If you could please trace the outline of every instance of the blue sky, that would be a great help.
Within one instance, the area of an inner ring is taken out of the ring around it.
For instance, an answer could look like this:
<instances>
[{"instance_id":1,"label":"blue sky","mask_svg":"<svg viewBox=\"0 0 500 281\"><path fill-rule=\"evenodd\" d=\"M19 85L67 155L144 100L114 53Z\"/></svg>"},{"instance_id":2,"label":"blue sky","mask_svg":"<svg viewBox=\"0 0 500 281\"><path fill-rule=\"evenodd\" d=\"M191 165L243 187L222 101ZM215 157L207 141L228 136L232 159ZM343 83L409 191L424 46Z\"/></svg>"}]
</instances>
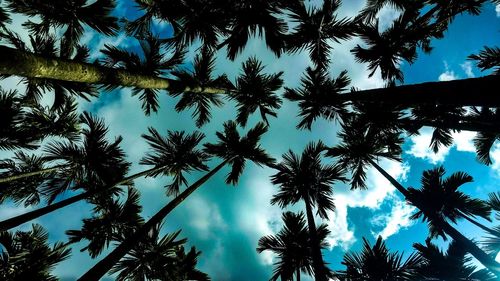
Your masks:
<instances>
[{"instance_id":1,"label":"blue sky","mask_svg":"<svg viewBox=\"0 0 500 281\"><path fill-rule=\"evenodd\" d=\"M281 227L281 210L268 202L278 189L270 184L269 177L274 172L249 163L237 187L225 186L224 179L227 169L220 172L171 214L165 220L164 233L182 229L181 235L203 252L198 267L209 274L213 280L266 280L271 276L273 257L270 253L259 254L255 251L259 237L277 232ZM363 236L373 242L377 235L382 235L391 249L409 253L414 242L424 242L428 231L425 224L408 220L413 210L405 204L390 184L374 170L368 170L368 191L351 191L344 185L333 186L337 210L325 220L333 234L328 238L332 248L324 252L325 259L333 269L342 269L340 262L345 251L360 249ZM467 61L467 56L480 50L485 45L500 46L500 13L493 4L486 4L480 16L459 16L446 33L444 39L433 42L434 50L430 55L421 54L413 65L402 64L406 83L457 79L484 75ZM462 190L473 197L486 198L489 192L498 191L498 181L500 177L500 145L496 145L492 152L494 163L489 167L479 164L475 159L472 144L473 134L464 132L455 135L456 143L434 155L428 148L431 131L423 128L420 136L405 139L403 163L381 161L381 166L407 186L418 187L422 171L442 163L449 174L463 169L474 177L474 182L464 186ZM136 164L148 149L140 135L151 125L164 135L167 130L196 130L190 112L177 113L173 110L177 100L164 94L160 95L160 111L148 117L144 116L137 98L131 97L129 88L106 93L90 102L81 101L79 110L89 110L103 118L110 127L109 138L124 136L123 147L133 165L132 173L147 169ZM308 142L321 140L328 145L337 144L337 124L321 121L315 123L310 132L296 130L298 108L295 104L285 101L276 118L270 119L270 131L263 137L262 146L277 160L289 149L300 153ZM218 74L226 73L232 81L241 70L241 62L253 55L262 60L267 73L284 72L285 86L297 88L304 69L310 64L307 54L302 53L276 58L259 39L252 39L242 54L233 62L227 61L223 50L218 57L216 70ZM378 73L370 79L365 65L356 63L350 51L360 40L355 39L334 45L330 73L334 76L346 68L356 88L365 89L384 86ZM89 204L81 203L41 218L36 221L48 229L51 241L65 240L64 230L80 228L82 218L91 216ZM171 180L167 178L147 178L136 181L144 209L143 214L147 219L168 202L163 186ZM71 280L85 272L95 261L79 251L83 243L75 245L71 258L57 266L55 271L58 276ZM87 31L81 41L94 50L93 58L100 56L98 51L105 43L135 49L138 43L122 34L112 38L107 38ZM205 141L215 141L214 133L222 128L223 122L235 118L235 104L227 102L225 106L214 111L212 121L201 129L207 137ZM357 0L344 3L341 9L341 16L353 16L362 7L364 1ZM24 212L24 208L8 204L0 207L0 220ZM136 13L129 1L119 1L116 16L133 17ZM462 222L457 227L468 236L480 239L481 233L474 227ZM396 12L385 8L379 15L382 24L388 25ZM0 82L0 86L7 88L22 88L15 77ZM13 26L26 37L26 33L19 28L24 18L16 16ZM201 177L200 172L189 175L190 183ZM248 129L259 120L257 115L249 119ZM289 209L295 211L304 209L300 203ZM157 30L165 30L166 25L156 24ZM192 61L195 53L193 48L187 58ZM50 103L52 93L47 93L45 102ZM214 159L211 165L216 165L220 160ZM30 227L24 224L21 229Z\"/></svg>"}]
</instances>

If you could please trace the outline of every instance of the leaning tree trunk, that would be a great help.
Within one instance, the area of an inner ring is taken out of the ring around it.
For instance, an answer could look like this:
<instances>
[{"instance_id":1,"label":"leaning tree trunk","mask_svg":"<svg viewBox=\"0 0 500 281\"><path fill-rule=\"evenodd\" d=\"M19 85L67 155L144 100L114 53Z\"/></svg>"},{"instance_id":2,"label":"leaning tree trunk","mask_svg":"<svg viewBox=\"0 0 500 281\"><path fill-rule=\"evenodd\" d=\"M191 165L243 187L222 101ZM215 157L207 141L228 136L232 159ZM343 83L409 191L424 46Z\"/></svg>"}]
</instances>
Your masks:
<instances>
[{"instance_id":1,"label":"leaning tree trunk","mask_svg":"<svg viewBox=\"0 0 500 281\"><path fill-rule=\"evenodd\" d=\"M500 264L492 257L487 254L474 243L463 235L447 222L443 219L439 217L431 216L428 217L434 223L453 239L459 243L463 247L473 256L493 273L498 276L500 276ZM415 206L421 210L423 209L413 202L409 193L406 188L405 188L376 163L373 160L369 159L369 161L396 189L402 193L407 201L412 202Z\"/></svg>"},{"instance_id":2,"label":"leaning tree trunk","mask_svg":"<svg viewBox=\"0 0 500 281\"><path fill-rule=\"evenodd\" d=\"M462 212L460 210L459 212L464 219L465 219L476 226L489 233L500 238L500 232L490 228L471 218Z\"/></svg>"},{"instance_id":3,"label":"leaning tree trunk","mask_svg":"<svg viewBox=\"0 0 500 281\"><path fill-rule=\"evenodd\" d=\"M495 93L494 89L496 89L500 83L500 75L493 75L477 78L472 78L460 80L433 82L429 82L418 84L407 85L358 91L339 95L340 98L347 101L372 102L381 103L379 102L390 103L410 107L427 104L436 105L467 106L475 106L500 107L500 95Z\"/></svg>"},{"instance_id":4,"label":"leaning tree trunk","mask_svg":"<svg viewBox=\"0 0 500 281\"><path fill-rule=\"evenodd\" d=\"M133 87L145 89L168 89L174 86L179 86L179 82L175 80L153 76L149 76L102 66L58 58L49 58L23 51L18 50L4 46L0 46L0 52L2 55L0 59L0 74L7 75L14 75L33 78L41 78L84 83L93 84L116 85L116 86ZM208 93L225 93L228 89L194 87L196 88L185 87L185 91L201 92Z\"/></svg>"},{"instance_id":5,"label":"leaning tree trunk","mask_svg":"<svg viewBox=\"0 0 500 281\"><path fill-rule=\"evenodd\" d=\"M28 172L20 174L17 174L3 178L0 178L0 184L25 178L39 175L53 172L63 167L65 167L65 165L58 165L53 167L39 170L38 171Z\"/></svg>"},{"instance_id":6,"label":"leaning tree trunk","mask_svg":"<svg viewBox=\"0 0 500 281\"><path fill-rule=\"evenodd\" d=\"M0 231L4 231L13 228L30 221L70 205L77 202L91 197L107 189L107 188L92 191L88 191L63 200L59 202L28 212L21 215L16 216L0 222ZM164 166L157 168L153 168L136 174L126 178L117 183L113 184L110 188L125 184L133 180L138 178L160 170L164 169Z\"/></svg>"},{"instance_id":7,"label":"leaning tree trunk","mask_svg":"<svg viewBox=\"0 0 500 281\"><path fill-rule=\"evenodd\" d=\"M487 133L500 134L500 126L494 123L490 122L488 123L484 122L480 122L466 121L460 122L457 120L426 120L400 119L397 124L404 128L421 127L430 127L442 129L447 129L459 131L482 132Z\"/></svg>"},{"instance_id":8,"label":"leaning tree trunk","mask_svg":"<svg viewBox=\"0 0 500 281\"><path fill-rule=\"evenodd\" d=\"M317 229L315 223L311 205L308 199L305 202L307 219L308 223L309 233L311 239L311 243L313 266L316 281L327 281L326 273L324 269L324 263L323 258L321 253L320 242L317 233Z\"/></svg>"},{"instance_id":9,"label":"leaning tree trunk","mask_svg":"<svg viewBox=\"0 0 500 281\"><path fill-rule=\"evenodd\" d=\"M154 226L162 222L165 217L176 207L182 203L185 199L203 184L222 168L223 166L227 164L228 160L227 159L190 186L170 202L166 205L134 233L122 242L110 253L79 278L78 280L85 281L95 281L99 280L123 257L145 236Z\"/></svg>"},{"instance_id":10,"label":"leaning tree trunk","mask_svg":"<svg viewBox=\"0 0 500 281\"><path fill-rule=\"evenodd\" d=\"M300 277L300 268L299 266L296 270L296 281L300 281L301 280Z\"/></svg>"},{"instance_id":11,"label":"leaning tree trunk","mask_svg":"<svg viewBox=\"0 0 500 281\"><path fill-rule=\"evenodd\" d=\"M114 85L128 87L159 89L169 89L174 85L179 88L178 81L159 77L142 75L126 71L85 63L58 58L48 58L0 45L0 52L2 56L0 60L0 74L37 78L41 78L95 84ZM383 102L398 104L410 107L420 104L443 104L461 106L477 106L500 107L500 95L495 95L491 89L495 89L500 83L500 76L486 76L486 77L449 81L425 83L359 91L340 95L340 98L348 101ZM185 87L185 91L189 91L209 93L226 93L229 89L194 87L196 88Z\"/></svg>"}]
</instances>

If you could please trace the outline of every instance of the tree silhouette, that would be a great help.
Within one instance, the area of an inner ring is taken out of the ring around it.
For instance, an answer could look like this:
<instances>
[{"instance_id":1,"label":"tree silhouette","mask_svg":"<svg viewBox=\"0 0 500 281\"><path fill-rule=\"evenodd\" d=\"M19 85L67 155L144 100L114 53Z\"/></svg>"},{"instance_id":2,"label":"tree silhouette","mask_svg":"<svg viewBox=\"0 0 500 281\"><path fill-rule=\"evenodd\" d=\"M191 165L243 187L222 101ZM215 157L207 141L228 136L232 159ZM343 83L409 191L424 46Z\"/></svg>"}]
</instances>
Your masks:
<instances>
[{"instance_id":1,"label":"tree silhouette","mask_svg":"<svg viewBox=\"0 0 500 281\"><path fill-rule=\"evenodd\" d=\"M300 281L301 272L305 273L311 276L313 275L312 257L310 243L310 236L306 224L303 213L296 214L291 212L286 212L282 214L282 219L284 223L284 227L275 235L264 236L259 239L257 250L260 253L267 250L271 251L278 255L279 260L274 263L275 268L273 274L270 280L292 280L295 273L296 280ZM324 223L317 228L318 238L321 243L321 247L324 248L328 245L324 241L330 232Z\"/></svg>"},{"instance_id":2,"label":"tree silhouette","mask_svg":"<svg viewBox=\"0 0 500 281\"><path fill-rule=\"evenodd\" d=\"M59 280L50 273L54 266L70 257L70 251L64 243L56 242L51 248L48 244L48 232L39 225L34 224L31 231L17 231L14 233L4 231L0 232L0 244L2 247L0 254L0 277L4 280L20 281L23 280Z\"/></svg>"},{"instance_id":3,"label":"tree silhouette","mask_svg":"<svg viewBox=\"0 0 500 281\"><path fill-rule=\"evenodd\" d=\"M279 186L279 190L277 194L272 197L271 204L277 204L282 208L296 203L302 201L305 203L309 232L311 239L312 258L315 278L318 280L326 280L330 275L323 260L317 230L314 219L312 208L316 207L318 215L322 218L328 218L327 212L335 209L334 203L332 197L332 190L331 185L338 181L344 181L343 172L342 167L335 165L323 165L321 162L321 155L326 148L322 142L308 144L300 157L291 151L283 155L283 161L274 167L278 172L272 176L272 183Z\"/></svg>"},{"instance_id":4,"label":"tree silhouette","mask_svg":"<svg viewBox=\"0 0 500 281\"><path fill-rule=\"evenodd\" d=\"M345 254L342 263L347 269L338 272L337 275L340 280L366 280L377 281L392 280L397 281L418 280L418 271L419 267L422 262L422 258L418 254L414 253L405 258L402 253L395 252L391 254L385 243L380 235L375 244L371 246L367 239L363 237L363 247L360 253L349 253Z\"/></svg>"}]
</instances>

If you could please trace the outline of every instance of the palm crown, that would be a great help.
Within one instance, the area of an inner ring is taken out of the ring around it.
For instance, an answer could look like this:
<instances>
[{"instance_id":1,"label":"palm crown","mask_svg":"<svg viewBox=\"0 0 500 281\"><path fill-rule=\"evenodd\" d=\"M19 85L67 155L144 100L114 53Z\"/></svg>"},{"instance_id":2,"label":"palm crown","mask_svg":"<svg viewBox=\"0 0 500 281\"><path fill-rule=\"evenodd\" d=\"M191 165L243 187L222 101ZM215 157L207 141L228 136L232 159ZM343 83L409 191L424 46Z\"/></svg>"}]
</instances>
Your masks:
<instances>
[{"instance_id":1,"label":"palm crown","mask_svg":"<svg viewBox=\"0 0 500 281\"><path fill-rule=\"evenodd\" d=\"M237 130L237 124L233 121L224 122L224 131L215 133L220 142L213 144L205 144L205 151L210 154L220 158L227 162L231 166L231 170L226 178L226 183L236 184L244 169L246 160L249 160L260 166L264 164L268 166L274 164L274 159L269 156L259 144L262 135L266 133L268 128L262 123L258 123L256 126L249 130L245 136L240 136Z\"/></svg>"},{"instance_id":2,"label":"palm crown","mask_svg":"<svg viewBox=\"0 0 500 281\"><path fill-rule=\"evenodd\" d=\"M208 169L205 163L208 159L209 155L197 147L204 138L204 134L197 132L190 134L185 134L185 132L172 131L168 131L166 138L162 136L153 128L149 128L149 134L144 134L143 137L151 147L152 151L145 155L139 163L143 165L152 165L156 170L148 175L155 177L161 174L174 177L172 183L166 186L168 195L177 195L181 185L187 185L187 181L184 176L184 172L197 171L207 171Z\"/></svg>"},{"instance_id":3,"label":"palm crown","mask_svg":"<svg viewBox=\"0 0 500 281\"><path fill-rule=\"evenodd\" d=\"M458 190L463 184L472 182L472 177L464 172L458 172L454 173L447 178L443 179L446 171L441 165L433 169L425 171L422 176L421 185L420 189L408 188L410 196L409 204L418 206L419 210L410 218L415 219L421 218L425 221L429 221L430 234L432 238L439 235L445 238L445 235L442 229L434 225L432 217L437 217L450 220L451 222L456 223L457 219L467 217L479 216L489 220L491 210L487 203L481 200L472 198Z\"/></svg>"}]
</instances>

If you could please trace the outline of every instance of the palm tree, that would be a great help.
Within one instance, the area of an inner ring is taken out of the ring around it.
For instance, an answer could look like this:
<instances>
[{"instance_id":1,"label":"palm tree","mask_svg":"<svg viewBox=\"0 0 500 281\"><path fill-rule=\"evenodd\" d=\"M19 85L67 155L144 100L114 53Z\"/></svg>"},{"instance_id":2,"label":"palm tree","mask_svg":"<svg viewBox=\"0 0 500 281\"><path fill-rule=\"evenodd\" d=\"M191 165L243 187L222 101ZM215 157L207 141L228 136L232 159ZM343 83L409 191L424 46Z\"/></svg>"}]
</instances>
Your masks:
<instances>
[{"instance_id":1,"label":"palm tree","mask_svg":"<svg viewBox=\"0 0 500 281\"><path fill-rule=\"evenodd\" d=\"M474 54L469 56L468 58L477 62L477 66L483 71L490 69L493 69L493 73L496 75L500 75L500 47L489 47L485 46L483 50L478 54Z\"/></svg>"},{"instance_id":2,"label":"palm tree","mask_svg":"<svg viewBox=\"0 0 500 281\"><path fill-rule=\"evenodd\" d=\"M280 89L283 84L283 79L281 78L284 72L280 72L270 75L266 74L262 74L263 68L262 64L255 57L251 57L247 61L243 63L243 74L237 78L235 91L230 92L229 94L230 99L234 100L238 103L237 110L238 112L236 120L240 125L245 126L247 122L249 115L259 110L262 120L268 125L267 114L276 117L277 115L276 111L280 108L282 102L276 92Z\"/></svg>"},{"instance_id":3,"label":"palm tree","mask_svg":"<svg viewBox=\"0 0 500 281\"><path fill-rule=\"evenodd\" d=\"M457 230L441 217L427 211L426 200L419 201L412 197L412 194L395 179L376 163L379 157L383 157L400 162L401 146L402 141L397 133L381 132L375 132L361 128L350 126L349 129L343 128L339 133L341 144L329 149L326 156L337 157L340 165L345 168L352 171L352 188L366 188L366 174L365 170L367 166L372 166L386 178L404 197L409 202L423 212L434 225L455 240L486 267L496 274L500 272L499 265L494 258L487 254L474 243Z\"/></svg>"},{"instance_id":4,"label":"palm tree","mask_svg":"<svg viewBox=\"0 0 500 281\"><path fill-rule=\"evenodd\" d=\"M409 204L413 202L417 202L424 208L417 211L411 218L416 219L421 218L429 223L430 237L442 236L445 240L446 236L442 229L435 226L429 218L431 213L436 217L456 223L458 219L463 218L486 231L491 230L473 219L477 216L489 220L491 210L488 204L482 200L473 198L458 190L463 184L474 181L472 177L466 173L462 172L456 172L444 180L443 177L446 172L441 165L430 170L424 171L421 180L422 186L418 189L412 188L408 188L411 200ZM425 204L420 203L425 202Z\"/></svg>"},{"instance_id":5,"label":"palm tree","mask_svg":"<svg viewBox=\"0 0 500 281\"><path fill-rule=\"evenodd\" d=\"M422 261L418 269L419 274L423 280L450 281L463 281L482 280L480 281L496 280L496 277L485 269L478 270L476 266L470 264L471 258L467 256L467 253L461 245L454 240L449 244L446 252L442 251L428 239L425 245L416 242L413 246L418 252L422 259Z\"/></svg>"},{"instance_id":6,"label":"palm tree","mask_svg":"<svg viewBox=\"0 0 500 281\"><path fill-rule=\"evenodd\" d=\"M305 203L309 232L311 239L311 244L314 273L316 280L325 280L330 274L323 260L312 208L316 207L318 215L324 219L328 217L327 211L333 211L335 208L332 198L332 190L331 185L338 181L345 181L342 167L335 165L323 165L321 162L321 156L326 148L322 142L315 143L311 143L307 145L301 156L297 155L291 151L283 155L283 161L273 167L279 171L272 176L271 182L279 186L279 192L271 199L271 204L278 204L283 208L301 201Z\"/></svg>"},{"instance_id":7,"label":"palm tree","mask_svg":"<svg viewBox=\"0 0 500 281\"><path fill-rule=\"evenodd\" d=\"M182 49L176 49L170 59L164 59L162 52L162 47L160 41L156 37L151 34L146 34L139 38L140 45L143 53L143 60L136 54L130 53L126 50L109 45L105 45L105 49L101 52L106 56L103 60L103 65L107 67L113 67L129 71L140 75L157 77L171 70L183 62L185 51ZM158 100L158 91L155 89L146 89L135 87L132 90L132 96L139 95L139 98L142 102L142 107L146 115L149 115L152 111L156 113L159 107ZM113 89L117 85L108 85L106 89Z\"/></svg>"},{"instance_id":8,"label":"palm tree","mask_svg":"<svg viewBox=\"0 0 500 281\"><path fill-rule=\"evenodd\" d=\"M79 119L76 113L76 103L68 100L62 107L57 110L49 110L36 104L29 104L20 97L16 91L4 91L0 89L0 114L3 121L0 125L0 150L11 150L20 148L25 149L34 149L39 147L39 143L45 138L49 136L55 136L69 139L70 140L76 140L79 132ZM0 179L0 182L4 182L8 179Z\"/></svg>"},{"instance_id":9,"label":"palm tree","mask_svg":"<svg viewBox=\"0 0 500 281\"><path fill-rule=\"evenodd\" d=\"M422 258L418 254L414 253L404 259L402 253L395 252L391 254L385 243L380 235L375 244L371 246L367 239L363 237L363 248L360 253L345 253L342 264L346 266L346 270L337 272L337 276L340 280L379 281L384 281L388 280L399 281L418 280L418 271L419 267L422 262Z\"/></svg>"},{"instance_id":10,"label":"palm tree","mask_svg":"<svg viewBox=\"0 0 500 281\"><path fill-rule=\"evenodd\" d=\"M41 21L37 23L30 21L24 24L29 28L30 33L43 36L49 34L51 27L58 28L64 27L66 29L62 37L67 41L69 49L76 45L79 39L83 34L85 25L94 30L108 36L113 35L118 31L117 19L110 15L115 7L114 0L97 0L91 4L87 4L88 1L84 0L70 1L59 0L47 2L48 1L26 0L21 1L11 0L7 0L9 9L15 13L20 13L30 17L40 17Z\"/></svg>"},{"instance_id":11,"label":"palm tree","mask_svg":"<svg viewBox=\"0 0 500 281\"><path fill-rule=\"evenodd\" d=\"M2 172L2 176L8 175L21 174L25 175L31 173L38 173L27 178L6 182L0 182L0 203L4 203L8 198L18 205L22 203L26 207L39 204L41 200L46 195L41 191L47 188L47 178L54 176L56 171L62 167L49 168L45 168L45 162L42 157L34 155L29 155L21 151L17 151L14 155L13 159L4 160L0 161L0 169L6 171ZM40 171L44 171L43 175Z\"/></svg>"},{"instance_id":12,"label":"palm tree","mask_svg":"<svg viewBox=\"0 0 500 281\"><path fill-rule=\"evenodd\" d=\"M169 89L169 94L175 97L180 96L179 100L175 107L177 112L183 111L189 108L195 108L192 114L193 118L196 118L196 125L198 128L209 122L211 117L211 104L220 107L224 104L220 93L214 93L204 92L204 88L215 88L228 89L228 93L234 87L228 79L226 75L221 75L214 79L212 76L215 66L215 61L214 52L204 49L195 58L192 73L182 68L171 72L184 87L175 88L175 86ZM191 90L186 90L186 85Z\"/></svg>"},{"instance_id":13,"label":"palm tree","mask_svg":"<svg viewBox=\"0 0 500 281\"><path fill-rule=\"evenodd\" d=\"M51 248L48 244L48 232L39 225L34 224L31 231L17 231L16 233L6 232L0 232L0 244L2 247L0 254L0 279L5 280L19 281L26 280L59 280L51 274L51 270L59 263L69 258L71 250L64 243L56 242Z\"/></svg>"},{"instance_id":14,"label":"palm tree","mask_svg":"<svg viewBox=\"0 0 500 281\"><path fill-rule=\"evenodd\" d=\"M277 234L260 237L257 250L260 253L267 250L271 251L278 255L279 260L274 263L275 268L271 280L275 281L279 279L292 281L294 273L297 281L300 281L301 272L305 273L312 276L313 272L310 237L303 214L302 212L297 214L290 212L284 212L282 215L284 226ZM318 238L321 243L321 248L326 248L328 244L324 241L330 232L324 223L317 230L318 234Z\"/></svg>"},{"instance_id":15,"label":"palm tree","mask_svg":"<svg viewBox=\"0 0 500 281\"><path fill-rule=\"evenodd\" d=\"M141 227L117 246L114 250L78 279L80 280L97 280L103 276L125 255L156 225L160 223L173 209L179 205L191 194L207 181L216 173L226 165L231 165L231 170L225 179L227 184L236 184L243 171L246 161L249 160L260 166L265 165L273 165L274 160L262 149L258 143L262 135L267 132L267 128L263 123L259 123L253 128L249 130L246 136L240 137L235 121L224 122L224 132L216 132L220 143L212 144L205 144L205 150L209 153L224 160L223 161L197 181L192 184L155 214Z\"/></svg>"},{"instance_id":16,"label":"palm tree","mask_svg":"<svg viewBox=\"0 0 500 281\"><path fill-rule=\"evenodd\" d=\"M120 261L110 270L110 273L118 273L117 280L163 280L182 281L189 280L210 281L208 275L196 269L197 259L201 253L194 247L186 254L183 246L187 241L187 239L176 240L181 230L166 235L160 239L160 233L161 225L157 225L151 229L143 239Z\"/></svg>"},{"instance_id":17,"label":"palm tree","mask_svg":"<svg viewBox=\"0 0 500 281\"><path fill-rule=\"evenodd\" d=\"M145 165L154 165L153 168L125 177L126 170L124 170L123 153L119 147L120 138L110 146L104 138L107 130L101 122L95 124L96 119L90 124L97 129L89 131L89 135L94 135L85 143L90 144L81 149L65 145L61 147L52 149L51 155L75 162L73 160L86 159L85 153L94 152L90 154L93 158L82 162L92 164L99 163L95 168L98 175L105 174L99 183L91 182L95 177L91 170L75 171L77 181L82 184L74 188L83 188L84 192L45 207L0 222L0 229L9 229L36 218L72 204L81 200L89 200L93 203L100 203L101 199L109 203L110 196L119 194L121 185L126 185L136 179L145 176L174 175L174 182L168 186L168 191L175 193L181 183L185 182L182 171L204 170L208 168L202 163L209 157L204 152L196 148L203 138L202 134L196 132L190 135L186 135L182 132L168 132L169 138L164 138L153 128L148 129L151 135L142 135L154 150L149 153L140 162ZM54 179L54 185L49 181L47 192L51 196L49 202L76 180L71 180L71 174L63 170L61 174L66 174L66 178L62 176Z\"/></svg>"},{"instance_id":18,"label":"palm tree","mask_svg":"<svg viewBox=\"0 0 500 281\"><path fill-rule=\"evenodd\" d=\"M318 69L314 69L307 67L305 76L301 80L301 88L297 89L293 89L287 88L284 95L286 99L299 103L300 112L298 116L302 118L297 128L303 129L305 128L310 130L313 123L317 118L322 117L328 120L338 120L344 117L347 113L347 101L343 99L340 93L345 91L350 82L347 71L342 71L336 79L329 78L327 73Z\"/></svg>"},{"instance_id":19,"label":"palm tree","mask_svg":"<svg viewBox=\"0 0 500 281\"><path fill-rule=\"evenodd\" d=\"M286 37L286 46L288 51L294 53L307 49L313 62L317 69L326 69L330 61L330 52L332 48L329 43L330 40L339 43L340 41L349 39L356 34L356 23L346 18L339 19L334 15L342 3L340 0L324 0L321 9L308 9L303 1L298 1L289 8L291 22L296 24L291 34Z\"/></svg>"},{"instance_id":20,"label":"palm tree","mask_svg":"<svg viewBox=\"0 0 500 281\"><path fill-rule=\"evenodd\" d=\"M131 233L143 223L143 219L140 215L142 208L139 204L139 192L135 189L129 186L127 199L122 204L117 200L113 200L106 204L98 204L94 209L94 216L89 219L84 219L81 230L69 230L65 232L69 237L69 242L72 243L80 242L82 240L88 240L89 242L81 251L88 251L89 255L94 258L101 254L104 249L109 247L109 244L113 241L117 241L122 233Z\"/></svg>"},{"instance_id":21,"label":"palm tree","mask_svg":"<svg viewBox=\"0 0 500 281\"><path fill-rule=\"evenodd\" d=\"M486 249L489 253L493 255L497 255L500 251L500 235L497 233L500 233L500 225L496 225L498 226L493 227L494 232L489 231L487 232L491 235L487 237L483 243ZM488 203L492 209L496 212L494 217L498 220L500 220L500 192L490 193Z\"/></svg>"},{"instance_id":22,"label":"palm tree","mask_svg":"<svg viewBox=\"0 0 500 281\"><path fill-rule=\"evenodd\" d=\"M107 129L103 121L86 112L80 116L81 123L87 125L82 131L83 139L78 143L63 141L56 141L48 145L43 156L44 161L58 161L58 169L53 174L43 173L31 173L31 176L41 175L50 176L40 190L47 198L48 206L2 221L0 225L0 230L6 230L84 199L94 202L118 194L120 190L118 186L128 182L123 180L129 168L129 163L125 161L125 155L120 146L121 136L111 143L106 139ZM83 193L61 201L55 204L51 204L57 197L68 190L78 190L83 189ZM118 182L122 183L113 185Z\"/></svg>"},{"instance_id":23,"label":"palm tree","mask_svg":"<svg viewBox=\"0 0 500 281\"><path fill-rule=\"evenodd\" d=\"M234 60L239 53L244 49L250 37L257 34L261 37L265 37L265 41L267 46L275 55L279 56L285 47L285 34L287 31L287 24L282 18L278 16L282 10L294 5L297 0L288 1L278 0L271 0L267 1L263 0L252 1L248 0L233 2L227 12L230 16L228 32L228 37L217 47L227 46L227 56L230 60Z\"/></svg>"}]
</instances>

